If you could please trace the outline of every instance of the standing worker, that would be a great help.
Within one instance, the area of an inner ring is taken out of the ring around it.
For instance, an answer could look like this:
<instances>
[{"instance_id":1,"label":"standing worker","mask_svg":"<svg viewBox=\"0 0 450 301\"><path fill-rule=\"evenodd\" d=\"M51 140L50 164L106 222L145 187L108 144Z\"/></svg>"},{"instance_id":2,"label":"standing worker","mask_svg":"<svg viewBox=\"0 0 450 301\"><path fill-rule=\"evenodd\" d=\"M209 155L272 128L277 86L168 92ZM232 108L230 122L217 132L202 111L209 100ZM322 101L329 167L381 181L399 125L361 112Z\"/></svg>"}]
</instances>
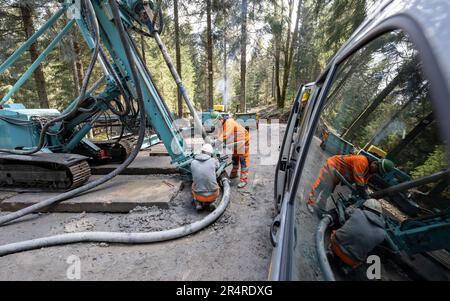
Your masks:
<instances>
[{"instance_id":1,"label":"standing worker","mask_svg":"<svg viewBox=\"0 0 450 301\"><path fill-rule=\"evenodd\" d=\"M312 187L312 189L309 195L308 204L309 207L315 207L322 211L326 209L325 205L321 205L321 201L326 201L340 181L334 171L338 171L341 175L351 183L355 183L358 191L361 197L368 199L367 185L371 176L376 173L378 173L382 176L394 170L395 166L392 161L385 159L377 160L370 162L366 156L362 155L337 155L328 159L321 170L319 175Z\"/></svg>"},{"instance_id":2,"label":"standing worker","mask_svg":"<svg viewBox=\"0 0 450 301\"><path fill-rule=\"evenodd\" d=\"M215 123L219 122L221 126L219 126L217 139L225 144L233 143L233 153L232 158L233 164L233 168L230 175L230 179L237 178L239 169L240 167L240 183L238 184L238 188L243 188L247 185L248 181L250 149L250 134L246 129L232 118L225 119L219 112L211 112L211 121Z\"/></svg>"},{"instance_id":3,"label":"standing worker","mask_svg":"<svg viewBox=\"0 0 450 301\"><path fill-rule=\"evenodd\" d=\"M193 202L197 211L208 208L212 203L216 201L220 194L219 186L217 180L216 173L219 163L216 159L212 157L213 153L213 148L211 144L204 144L201 153L195 156L191 164L191 169L193 180L192 190Z\"/></svg>"}]
</instances>

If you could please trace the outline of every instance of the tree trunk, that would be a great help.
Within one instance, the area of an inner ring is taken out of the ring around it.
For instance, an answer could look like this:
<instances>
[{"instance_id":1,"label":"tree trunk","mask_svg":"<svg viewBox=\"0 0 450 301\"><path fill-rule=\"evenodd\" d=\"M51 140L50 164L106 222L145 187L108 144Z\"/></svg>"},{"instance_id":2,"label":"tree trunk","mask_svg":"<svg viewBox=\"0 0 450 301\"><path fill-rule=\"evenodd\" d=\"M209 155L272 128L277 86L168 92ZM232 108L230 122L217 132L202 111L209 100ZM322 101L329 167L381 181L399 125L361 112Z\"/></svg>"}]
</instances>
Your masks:
<instances>
[{"instance_id":1,"label":"tree trunk","mask_svg":"<svg viewBox=\"0 0 450 301\"><path fill-rule=\"evenodd\" d=\"M84 73L83 64L81 58L81 50L79 44L76 39L75 37L73 40L73 45L75 62L75 66L77 74L77 77L79 81L78 85L80 88L81 89L83 82Z\"/></svg>"},{"instance_id":2,"label":"tree trunk","mask_svg":"<svg viewBox=\"0 0 450 301\"><path fill-rule=\"evenodd\" d=\"M213 100L213 52L212 29L212 17L211 19L212 9L211 0L207 0L207 54L208 76L208 99L207 108L208 110L212 110L214 105Z\"/></svg>"},{"instance_id":3,"label":"tree trunk","mask_svg":"<svg viewBox=\"0 0 450 301\"><path fill-rule=\"evenodd\" d=\"M80 60L79 47L78 43L76 41L77 37L76 36L76 32L77 31L73 30L69 33L68 37L69 41L68 40L71 53L72 74L74 83L74 97L78 97L79 93L80 93L83 79L83 74L82 70L79 69L82 68L82 64Z\"/></svg>"},{"instance_id":4,"label":"tree trunk","mask_svg":"<svg viewBox=\"0 0 450 301\"><path fill-rule=\"evenodd\" d=\"M296 46L297 38L299 30L299 23L301 14L302 2L303 1L299 1L297 11L295 27L291 43L289 40L290 28L288 31L288 35L286 55L284 70L283 82L281 100L283 107L285 103L286 99L288 83L289 83L289 78L293 61L294 51ZM290 8L290 15L292 15L292 8Z\"/></svg>"},{"instance_id":5,"label":"tree trunk","mask_svg":"<svg viewBox=\"0 0 450 301\"><path fill-rule=\"evenodd\" d=\"M80 83L80 80L78 76L77 67L76 57L74 49L74 40L72 35L70 35L69 39L70 47L72 54L71 58L72 68L72 72L74 84L74 95L76 98L79 94L81 89Z\"/></svg>"},{"instance_id":6,"label":"tree trunk","mask_svg":"<svg viewBox=\"0 0 450 301\"><path fill-rule=\"evenodd\" d=\"M246 49L247 43L247 15L248 5L247 0L242 0L241 9L241 21L242 19L241 28L241 66L240 79L241 83L240 90L240 112L246 112L246 73L247 53Z\"/></svg>"},{"instance_id":7,"label":"tree trunk","mask_svg":"<svg viewBox=\"0 0 450 301\"><path fill-rule=\"evenodd\" d=\"M49 108L49 104L47 92L46 88L45 77L41 66L38 66L34 72L34 76L36 84L37 91L41 108ZM32 18L34 9L29 4L25 3L20 3L19 5L21 12L22 19L25 35L27 39L31 37L35 31L34 27L34 23ZM37 42L34 42L29 49L30 57L33 62L39 57L40 53L38 49Z\"/></svg>"},{"instance_id":8,"label":"tree trunk","mask_svg":"<svg viewBox=\"0 0 450 301\"><path fill-rule=\"evenodd\" d=\"M180 44L180 34L179 23L178 4L178 0L174 0L174 18L175 36L175 40L176 62L176 67L177 71L181 79L182 75L181 53ZM182 119L183 109L183 101L181 93L178 88L177 98L178 102L178 117Z\"/></svg>"},{"instance_id":9,"label":"tree trunk","mask_svg":"<svg viewBox=\"0 0 450 301\"><path fill-rule=\"evenodd\" d=\"M272 99L275 99L275 81L274 83L275 77L275 66L273 66L272 69L271 86L271 95Z\"/></svg>"},{"instance_id":10,"label":"tree trunk","mask_svg":"<svg viewBox=\"0 0 450 301\"><path fill-rule=\"evenodd\" d=\"M370 101L368 105L364 110L354 121L342 136L343 139L346 139L348 137L352 137L351 133L355 130L359 128L366 120L369 115L373 113L373 112L383 101L398 85L405 81L405 80L410 74L411 69L414 65L414 61L405 65L404 65L397 76L389 83L387 87L382 90L378 95L376 95L374 99Z\"/></svg>"},{"instance_id":11,"label":"tree trunk","mask_svg":"<svg viewBox=\"0 0 450 301\"><path fill-rule=\"evenodd\" d=\"M282 30L281 28L275 31L274 30L275 40L275 72L274 77L275 95L275 99L279 108L282 108L280 82L279 83L280 77L280 70L281 42L281 35ZM278 12L278 5L277 1L274 1L274 7L275 5L274 13L275 17L277 20L277 22L280 21L280 28L282 23L281 22L280 18L281 18Z\"/></svg>"},{"instance_id":12,"label":"tree trunk","mask_svg":"<svg viewBox=\"0 0 450 301\"><path fill-rule=\"evenodd\" d=\"M141 35L141 54L143 61L144 64L147 65L145 49L146 49L145 40L145 36L143 35Z\"/></svg>"},{"instance_id":13,"label":"tree trunk","mask_svg":"<svg viewBox=\"0 0 450 301\"><path fill-rule=\"evenodd\" d=\"M422 133L429 126L435 121L434 115L435 114L431 113L428 115L423 119L422 119L420 123L416 125L416 127L410 132L408 134L397 146L388 153L387 157L392 160L394 161L398 158L397 157L401 152L404 149Z\"/></svg>"},{"instance_id":14,"label":"tree trunk","mask_svg":"<svg viewBox=\"0 0 450 301\"><path fill-rule=\"evenodd\" d=\"M227 57L228 53L227 52L227 36L225 32L224 33L224 55L223 59L224 69L224 78L223 97L223 104L226 108L228 105L228 83L227 66L228 62Z\"/></svg>"}]
</instances>

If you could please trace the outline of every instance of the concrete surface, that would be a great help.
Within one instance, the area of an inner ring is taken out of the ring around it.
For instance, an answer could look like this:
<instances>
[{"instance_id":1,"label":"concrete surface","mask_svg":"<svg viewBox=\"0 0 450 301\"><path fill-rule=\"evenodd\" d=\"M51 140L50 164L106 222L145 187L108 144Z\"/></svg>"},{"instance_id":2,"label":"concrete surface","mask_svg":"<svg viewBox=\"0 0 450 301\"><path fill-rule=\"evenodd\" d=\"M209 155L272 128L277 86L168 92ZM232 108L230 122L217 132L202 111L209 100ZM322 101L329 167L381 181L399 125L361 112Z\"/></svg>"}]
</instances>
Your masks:
<instances>
[{"instance_id":1,"label":"concrete surface","mask_svg":"<svg viewBox=\"0 0 450 301\"><path fill-rule=\"evenodd\" d=\"M149 155L150 156L154 156L158 157L163 156L169 156L168 152L164 145L165 144L160 143L156 145L155 145L145 151L148 151Z\"/></svg>"},{"instance_id":2,"label":"concrete surface","mask_svg":"<svg viewBox=\"0 0 450 301\"><path fill-rule=\"evenodd\" d=\"M168 204L172 199L183 187L183 182L180 177L156 175L150 176L128 176L120 175L108 182L90 192L60 203L46 209L42 212L72 212L76 213L89 212L126 213L137 207L148 207L155 206L164 208L168 208ZM8 198L3 198L0 195L0 211L16 211L57 195L59 193L21 193L19 194L13 194ZM90 181L93 181L101 176L93 176Z\"/></svg>"}]
</instances>

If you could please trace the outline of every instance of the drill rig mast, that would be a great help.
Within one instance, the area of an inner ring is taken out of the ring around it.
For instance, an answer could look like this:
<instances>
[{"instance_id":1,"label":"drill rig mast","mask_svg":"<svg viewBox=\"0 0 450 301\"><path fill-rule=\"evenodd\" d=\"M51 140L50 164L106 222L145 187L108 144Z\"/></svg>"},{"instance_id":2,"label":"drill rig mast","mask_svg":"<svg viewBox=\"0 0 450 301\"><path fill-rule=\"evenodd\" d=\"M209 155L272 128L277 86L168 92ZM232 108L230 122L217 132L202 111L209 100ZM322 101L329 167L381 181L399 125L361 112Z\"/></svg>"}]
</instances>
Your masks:
<instances>
[{"instance_id":1,"label":"drill rig mast","mask_svg":"<svg viewBox=\"0 0 450 301\"><path fill-rule=\"evenodd\" d=\"M164 144L175 165L182 171L189 173L189 165L193 156L192 151L186 149L185 141L180 132L175 126L171 113L159 92L133 41L131 31L150 36L159 34L152 22L154 18L150 16L152 4L138 0L119 1L95 0L91 1L65 0L61 9L9 58L0 67L0 73L5 71L47 30L66 12L71 12L69 20L64 28L3 98L1 102L0 117L0 168L2 172L0 178L0 187L22 187L47 188L68 190L84 184L90 176L90 169L87 162L88 158L101 160L110 155L110 149L104 149L86 138L97 119L105 113L116 116L131 132L136 132L136 125L143 123L150 125ZM92 53L92 60L87 70L80 96L71 103L61 114L54 110L28 110L16 104L5 104L31 75L35 69L48 55L67 32L76 24ZM96 61L100 62L105 76L88 91L87 84ZM189 99L185 98L193 116L197 127L199 120ZM106 88L100 94L93 94L99 84L105 84ZM138 110L145 110L146 120L140 120ZM139 106L137 100L141 96L144 106ZM137 28L149 27L150 33ZM128 146L122 145L126 151Z\"/></svg>"}]
</instances>

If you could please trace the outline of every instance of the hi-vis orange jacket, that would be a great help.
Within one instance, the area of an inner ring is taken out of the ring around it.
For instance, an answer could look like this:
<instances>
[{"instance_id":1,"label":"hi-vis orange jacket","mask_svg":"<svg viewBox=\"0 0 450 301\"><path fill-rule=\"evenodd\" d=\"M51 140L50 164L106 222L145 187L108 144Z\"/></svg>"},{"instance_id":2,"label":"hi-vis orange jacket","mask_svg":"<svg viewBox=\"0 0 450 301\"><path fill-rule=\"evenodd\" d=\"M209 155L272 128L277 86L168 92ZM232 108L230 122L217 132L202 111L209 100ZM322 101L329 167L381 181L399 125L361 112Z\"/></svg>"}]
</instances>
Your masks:
<instances>
[{"instance_id":1,"label":"hi-vis orange jacket","mask_svg":"<svg viewBox=\"0 0 450 301\"><path fill-rule=\"evenodd\" d=\"M339 156L334 156L328 159L327 162L328 167L333 167L349 180L358 185L367 185L369 180L369 162L366 156L360 155L337 155Z\"/></svg>"},{"instance_id":2,"label":"hi-vis orange jacket","mask_svg":"<svg viewBox=\"0 0 450 301\"><path fill-rule=\"evenodd\" d=\"M219 127L218 134L218 139L224 141L224 143L229 144L233 142L243 142L238 145L238 149L244 148L249 143L250 139L250 135L248 131L241 125L238 122L231 118L228 118L224 123L222 128Z\"/></svg>"}]
</instances>

